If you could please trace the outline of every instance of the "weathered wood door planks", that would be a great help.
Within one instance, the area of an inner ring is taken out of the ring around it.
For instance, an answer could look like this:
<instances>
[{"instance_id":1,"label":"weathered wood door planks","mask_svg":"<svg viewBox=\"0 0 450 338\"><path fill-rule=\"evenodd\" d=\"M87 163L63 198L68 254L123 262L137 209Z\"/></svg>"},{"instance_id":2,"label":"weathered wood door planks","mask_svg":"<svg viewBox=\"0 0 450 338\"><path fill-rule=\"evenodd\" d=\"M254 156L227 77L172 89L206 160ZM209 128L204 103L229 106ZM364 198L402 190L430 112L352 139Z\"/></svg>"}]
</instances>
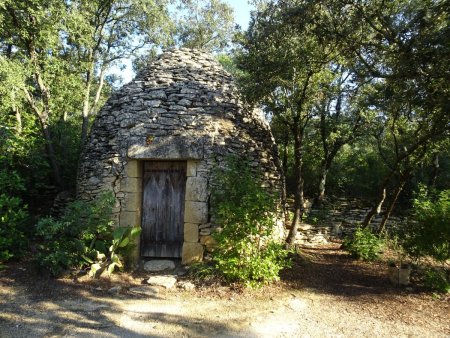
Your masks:
<instances>
[{"instance_id":1,"label":"weathered wood door planks","mask_svg":"<svg viewBox=\"0 0 450 338\"><path fill-rule=\"evenodd\" d=\"M185 188L186 178L186 162L175 161L165 162L149 162L144 162L143 191L142 226L141 251L141 256L150 257L181 257L181 252L183 241L184 207Z\"/></svg>"}]
</instances>

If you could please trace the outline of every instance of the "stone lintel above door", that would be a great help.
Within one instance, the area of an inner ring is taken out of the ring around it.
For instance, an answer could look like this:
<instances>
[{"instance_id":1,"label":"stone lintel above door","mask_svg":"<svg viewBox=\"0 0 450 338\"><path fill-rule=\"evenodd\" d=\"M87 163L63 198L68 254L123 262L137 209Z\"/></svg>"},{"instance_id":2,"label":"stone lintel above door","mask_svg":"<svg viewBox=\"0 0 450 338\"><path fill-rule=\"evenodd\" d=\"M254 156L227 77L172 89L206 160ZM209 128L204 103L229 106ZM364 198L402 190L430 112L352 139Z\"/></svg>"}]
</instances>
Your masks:
<instances>
[{"instance_id":1,"label":"stone lintel above door","mask_svg":"<svg viewBox=\"0 0 450 338\"><path fill-rule=\"evenodd\" d=\"M204 154L204 140L200 138L178 136L154 137L148 136L147 140L143 140L139 143L134 143L129 145L127 154L129 158L134 159L157 160L188 160L186 159L198 160L202 159Z\"/></svg>"}]
</instances>

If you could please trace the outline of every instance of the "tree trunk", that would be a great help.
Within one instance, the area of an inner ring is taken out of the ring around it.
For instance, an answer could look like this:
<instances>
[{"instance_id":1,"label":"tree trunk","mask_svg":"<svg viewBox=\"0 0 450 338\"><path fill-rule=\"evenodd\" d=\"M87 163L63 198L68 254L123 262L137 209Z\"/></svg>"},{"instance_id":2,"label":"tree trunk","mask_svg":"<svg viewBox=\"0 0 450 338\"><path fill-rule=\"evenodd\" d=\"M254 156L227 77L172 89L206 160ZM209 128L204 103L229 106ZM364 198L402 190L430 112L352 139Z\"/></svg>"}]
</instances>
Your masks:
<instances>
[{"instance_id":1,"label":"tree trunk","mask_svg":"<svg viewBox=\"0 0 450 338\"><path fill-rule=\"evenodd\" d=\"M332 151L327 154L322 162L320 172L320 178L318 190L318 194L314 200L314 205L318 207L322 206L325 198L326 184L328 174L334 159L338 152L341 147L340 145L334 144Z\"/></svg>"},{"instance_id":2,"label":"tree trunk","mask_svg":"<svg viewBox=\"0 0 450 338\"><path fill-rule=\"evenodd\" d=\"M325 104L320 111L320 132L322 143L322 147L324 152L324 156L321 162L320 169L320 178L319 183L318 192L317 196L313 199L313 204L316 208L322 206L324 200L325 194L326 177L328 172L327 167L327 163L329 155L329 150L327 142L327 134L326 117L327 105Z\"/></svg>"},{"instance_id":3,"label":"tree trunk","mask_svg":"<svg viewBox=\"0 0 450 338\"><path fill-rule=\"evenodd\" d=\"M22 117L19 109L15 106L13 108L15 113L16 123L16 134L19 135L22 133L23 126L22 123Z\"/></svg>"},{"instance_id":4,"label":"tree trunk","mask_svg":"<svg viewBox=\"0 0 450 338\"><path fill-rule=\"evenodd\" d=\"M375 215L380 213L381 209L386 197L386 188L387 187L383 186L380 193L378 197L377 203L373 206L366 216L362 224L362 228L367 228L370 224L372 220Z\"/></svg>"},{"instance_id":5,"label":"tree trunk","mask_svg":"<svg viewBox=\"0 0 450 338\"><path fill-rule=\"evenodd\" d=\"M319 207L321 207L323 204L325 198L325 194L326 180L329 169L324 167L322 168L321 169L319 185L319 191L317 196L314 202L316 202L314 204Z\"/></svg>"},{"instance_id":6,"label":"tree trunk","mask_svg":"<svg viewBox=\"0 0 450 338\"><path fill-rule=\"evenodd\" d=\"M91 77L91 73L92 72L88 71L86 76L86 83L84 97L82 115L82 124L81 141L81 145L84 145L86 141L88 132L89 121L90 103L90 99Z\"/></svg>"},{"instance_id":7,"label":"tree trunk","mask_svg":"<svg viewBox=\"0 0 450 338\"><path fill-rule=\"evenodd\" d=\"M406 182L406 180L402 180L404 181L399 182L398 186L397 186L392 198L383 217L379 228L377 232L380 233L383 231L396 203L401 192Z\"/></svg>"},{"instance_id":8,"label":"tree trunk","mask_svg":"<svg viewBox=\"0 0 450 338\"><path fill-rule=\"evenodd\" d=\"M104 86L104 81L106 66L104 65L102 65L99 76L99 82L94 100L91 106L89 114L92 115L93 115L98 104L100 100L102 90Z\"/></svg>"},{"instance_id":9,"label":"tree trunk","mask_svg":"<svg viewBox=\"0 0 450 338\"><path fill-rule=\"evenodd\" d=\"M298 129L298 125L292 129L294 129L294 160L295 180L294 203L294 216L289 234L286 240L287 244L293 244L295 241L299 225L302 219L302 210L304 202L303 189L302 167L303 161L302 155L303 149L303 137L302 133Z\"/></svg>"},{"instance_id":10,"label":"tree trunk","mask_svg":"<svg viewBox=\"0 0 450 338\"><path fill-rule=\"evenodd\" d=\"M28 51L34 67L33 75L38 86L40 93L41 102L37 105L32 95L26 88L23 89L27 100L36 116L38 117L43 135L45 140L47 153L52 170L55 183L59 191L64 190L59 167L52 141L52 137L48 128L48 122L51 112L50 105L51 97L50 91L47 87L41 73L41 67L38 61L37 53L34 45L34 41L30 41L28 46Z\"/></svg>"},{"instance_id":11,"label":"tree trunk","mask_svg":"<svg viewBox=\"0 0 450 338\"><path fill-rule=\"evenodd\" d=\"M387 187L390 181L394 174L393 170L383 179L381 186L380 184L379 195L378 193L376 204L373 205L371 209L366 216L362 224L362 228L367 228L375 215L380 213L384 202L386 197L386 193Z\"/></svg>"},{"instance_id":12,"label":"tree trunk","mask_svg":"<svg viewBox=\"0 0 450 338\"><path fill-rule=\"evenodd\" d=\"M286 132L284 136L283 145L282 168L283 172L282 181L282 200L283 210L287 210L287 197L286 178L287 170L288 170L287 166L288 158L287 149L289 141L289 135L287 131Z\"/></svg>"},{"instance_id":13,"label":"tree trunk","mask_svg":"<svg viewBox=\"0 0 450 338\"><path fill-rule=\"evenodd\" d=\"M45 140L45 144L48 157L52 171L55 183L59 191L63 190L63 185L61 177L60 171L56 157L56 153L54 149L51 134L48 128L48 124L47 123L49 115L49 111L44 109L45 110L40 110L36 105L29 91L25 89L25 95L27 100L38 119L40 124L42 133ZM48 108L48 100L44 101L44 106Z\"/></svg>"},{"instance_id":14,"label":"tree trunk","mask_svg":"<svg viewBox=\"0 0 450 338\"><path fill-rule=\"evenodd\" d=\"M61 177L60 171L56 157L56 154L53 146L52 139L50 132L47 125L43 124L42 120L41 122L43 134L46 142L46 148L49 159L52 169L55 182L59 191L63 190L63 185Z\"/></svg>"},{"instance_id":15,"label":"tree trunk","mask_svg":"<svg viewBox=\"0 0 450 338\"><path fill-rule=\"evenodd\" d=\"M431 186L435 186L436 185L436 181L439 173L440 164L439 163L439 154L436 154L433 161L433 168L429 182L430 187Z\"/></svg>"},{"instance_id":16,"label":"tree trunk","mask_svg":"<svg viewBox=\"0 0 450 338\"><path fill-rule=\"evenodd\" d=\"M104 86L105 67L102 66L99 76L99 82L94 100L91 105L90 98L90 93L92 85L93 67L87 72L87 77L86 81L84 99L83 103L82 122L81 145L84 145L87 139L89 127L89 118L94 112L100 100L102 90Z\"/></svg>"},{"instance_id":17,"label":"tree trunk","mask_svg":"<svg viewBox=\"0 0 450 338\"><path fill-rule=\"evenodd\" d=\"M318 194L314 200L314 206L318 207L322 207L325 197L325 193L327 176L333 159L330 154L322 163L320 170L320 178L318 190Z\"/></svg>"},{"instance_id":18,"label":"tree trunk","mask_svg":"<svg viewBox=\"0 0 450 338\"><path fill-rule=\"evenodd\" d=\"M16 121L16 135L20 135L22 132L23 126L22 121L22 117L19 109L16 104L16 97L14 88L11 92L12 105L12 109L15 115Z\"/></svg>"}]
</instances>

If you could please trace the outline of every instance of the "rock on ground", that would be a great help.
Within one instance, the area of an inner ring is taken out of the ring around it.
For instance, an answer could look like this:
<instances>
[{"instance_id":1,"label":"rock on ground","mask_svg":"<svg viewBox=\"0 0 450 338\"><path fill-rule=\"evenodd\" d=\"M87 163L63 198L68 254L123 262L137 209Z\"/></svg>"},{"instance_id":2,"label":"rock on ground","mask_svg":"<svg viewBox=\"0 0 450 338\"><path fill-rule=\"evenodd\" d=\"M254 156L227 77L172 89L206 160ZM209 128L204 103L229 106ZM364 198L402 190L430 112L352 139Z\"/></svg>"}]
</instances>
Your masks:
<instances>
[{"instance_id":1,"label":"rock on ground","mask_svg":"<svg viewBox=\"0 0 450 338\"><path fill-rule=\"evenodd\" d=\"M139 287L133 287L129 289L129 291L130 293L143 295L152 296L156 295L159 291L157 287L151 286L141 286Z\"/></svg>"},{"instance_id":2,"label":"rock on ground","mask_svg":"<svg viewBox=\"0 0 450 338\"><path fill-rule=\"evenodd\" d=\"M144 263L144 270L148 272L158 272L166 270L171 270L175 269L175 264L173 261L169 260L151 260Z\"/></svg>"},{"instance_id":3,"label":"rock on ground","mask_svg":"<svg viewBox=\"0 0 450 338\"><path fill-rule=\"evenodd\" d=\"M170 276L151 276L147 281L147 283L153 286L159 286L169 289L173 288L177 281L178 280L174 277Z\"/></svg>"}]
</instances>

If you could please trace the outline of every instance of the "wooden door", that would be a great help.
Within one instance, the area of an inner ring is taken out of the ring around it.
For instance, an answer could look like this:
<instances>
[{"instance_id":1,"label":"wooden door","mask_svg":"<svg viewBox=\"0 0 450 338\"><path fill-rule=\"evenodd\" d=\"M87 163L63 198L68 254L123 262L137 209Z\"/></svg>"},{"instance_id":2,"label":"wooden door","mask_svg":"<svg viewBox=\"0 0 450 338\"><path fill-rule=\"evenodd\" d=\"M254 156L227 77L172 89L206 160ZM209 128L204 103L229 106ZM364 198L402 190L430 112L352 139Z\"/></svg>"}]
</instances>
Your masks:
<instances>
[{"instance_id":1,"label":"wooden door","mask_svg":"<svg viewBox=\"0 0 450 338\"><path fill-rule=\"evenodd\" d=\"M184 206L186 175L186 162L173 161L169 162L161 162L144 162L143 190L142 226L141 251L141 256L150 257L181 257L181 251L183 242Z\"/></svg>"}]
</instances>

